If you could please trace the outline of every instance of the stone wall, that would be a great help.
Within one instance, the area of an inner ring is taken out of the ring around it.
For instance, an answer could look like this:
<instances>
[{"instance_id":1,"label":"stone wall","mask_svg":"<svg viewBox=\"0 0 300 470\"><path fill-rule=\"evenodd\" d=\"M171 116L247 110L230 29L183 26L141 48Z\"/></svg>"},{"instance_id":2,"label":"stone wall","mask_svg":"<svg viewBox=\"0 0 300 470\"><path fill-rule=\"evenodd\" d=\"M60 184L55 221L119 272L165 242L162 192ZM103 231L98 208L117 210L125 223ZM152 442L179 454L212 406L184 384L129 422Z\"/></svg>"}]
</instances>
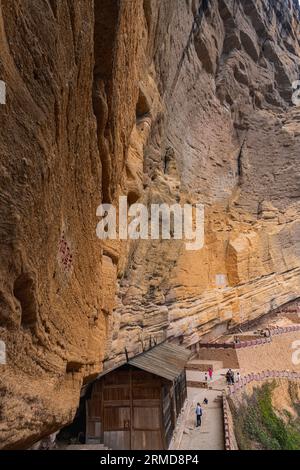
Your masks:
<instances>
[{"instance_id":1,"label":"stone wall","mask_svg":"<svg viewBox=\"0 0 300 470\"><path fill-rule=\"evenodd\" d=\"M272 342L258 346L249 347L237 350L237 355L240 369L242 374L245 374L251 372L259 372L262 370L287 370L300 372L300 361L294 360L293 362L293 355L297 351L296 342L300 340L300 334L299 330L294 332L288 332L272 336Z\"/></svg>"},{"instance_id":2,"label":"stone wall","mask_svg":"<svg viewBox=\"0 0 300 470\"><path fill-rule=\"evenodd\" d=\"M237 352L235 349L224 349L220 348L216 349L211 349L201 348L197 354L197 358L201 360L222 361L224 368L230 368L237 369L239 368L239 364Z\"/></svg>"}]
</instances>

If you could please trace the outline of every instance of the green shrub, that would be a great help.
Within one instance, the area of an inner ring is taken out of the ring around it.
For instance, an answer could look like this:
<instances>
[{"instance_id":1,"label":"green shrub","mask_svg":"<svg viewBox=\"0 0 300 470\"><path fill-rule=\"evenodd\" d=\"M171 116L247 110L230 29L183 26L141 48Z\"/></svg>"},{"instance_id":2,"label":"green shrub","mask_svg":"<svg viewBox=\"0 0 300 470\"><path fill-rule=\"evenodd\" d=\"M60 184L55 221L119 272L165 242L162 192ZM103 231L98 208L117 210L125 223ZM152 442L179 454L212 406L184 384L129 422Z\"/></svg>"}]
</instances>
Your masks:
<instances>
[{"instance_id":1,"label":"green shrub","mask_svg":"<svg viewBox=\"0 0 300 470\"><path fill-rule=\"evenodd\" d=\"M295 402L295 409L298 413L298 419L292 419L291 414L282 409L282 413L287 417L287 424L284 419L276 414L272 406L272 392L276 386L276 382L264 384L261 388L255 388L251 397L244 397L244 403L236 410L231 399L229 401L233 416L235 428L235 432L238 445L241 450L255 449L276 450L300 450L300 415L299 408Z\"/></svg>"}]
</instances>

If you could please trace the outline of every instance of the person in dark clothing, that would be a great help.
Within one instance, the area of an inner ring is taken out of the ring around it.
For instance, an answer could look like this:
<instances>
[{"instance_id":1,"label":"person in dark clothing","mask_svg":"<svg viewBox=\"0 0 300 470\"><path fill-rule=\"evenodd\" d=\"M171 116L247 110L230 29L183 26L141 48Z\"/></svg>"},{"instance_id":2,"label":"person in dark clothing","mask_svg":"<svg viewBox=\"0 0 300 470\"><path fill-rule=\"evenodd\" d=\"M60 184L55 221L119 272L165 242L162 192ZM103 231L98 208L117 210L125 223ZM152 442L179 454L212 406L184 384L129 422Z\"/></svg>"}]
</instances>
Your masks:
<instances>
[{"instance_id":1,"label":"person in dark clothing","mask_svg":"<svg viewBox=\"0 0 300 470\"><path fill-rule=\"evenodd\" d=\"M234 372L230 369L229 369L226 374L226 380L228 385L234 384L235 380L234 379Z\"/></svg>"},{"instance_id":2,"label":"person in dark clothing","mask_svg":"<svg viewBox=\"0 0 300 470\"><path fill-rule=\"evenodd\" d=\"M200 403L197 403L196 410L196 427L200 427L201 426L202 416L202 409Z\"/></svg>"},{"instance_id":3,"label":"person in dark clothing","mask_svg":"<svg viewBox=\"0 0 300 470\"><path fill-rule=\"evenodd\" d=\"M230 375L231 383L232 384L236 383L235 382L234 373L230 368L230 373L231 377Z\"/></svg>"}]
</instances>

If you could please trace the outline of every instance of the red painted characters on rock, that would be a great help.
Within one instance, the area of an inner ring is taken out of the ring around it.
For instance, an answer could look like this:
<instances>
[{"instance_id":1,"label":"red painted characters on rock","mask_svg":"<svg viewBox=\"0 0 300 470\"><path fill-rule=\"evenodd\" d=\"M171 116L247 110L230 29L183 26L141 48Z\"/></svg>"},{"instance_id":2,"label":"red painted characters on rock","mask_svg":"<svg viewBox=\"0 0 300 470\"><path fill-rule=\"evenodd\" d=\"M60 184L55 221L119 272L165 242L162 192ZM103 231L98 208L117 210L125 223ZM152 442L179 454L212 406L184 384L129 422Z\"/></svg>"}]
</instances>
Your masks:
<instances>
[{"instance_id":1,"label":"red painted characters on rock","mask_svg":"<svg viewBox=\"0 0 300 470\"><path fill-rule=\"evenodd\" d=\"M73 267L73 257L70 246L66 239L65 232L62 232L62 234L58 244L58 251L59 259L62 269L65 273L70 273Z\"/></svg>"}]
</instances>

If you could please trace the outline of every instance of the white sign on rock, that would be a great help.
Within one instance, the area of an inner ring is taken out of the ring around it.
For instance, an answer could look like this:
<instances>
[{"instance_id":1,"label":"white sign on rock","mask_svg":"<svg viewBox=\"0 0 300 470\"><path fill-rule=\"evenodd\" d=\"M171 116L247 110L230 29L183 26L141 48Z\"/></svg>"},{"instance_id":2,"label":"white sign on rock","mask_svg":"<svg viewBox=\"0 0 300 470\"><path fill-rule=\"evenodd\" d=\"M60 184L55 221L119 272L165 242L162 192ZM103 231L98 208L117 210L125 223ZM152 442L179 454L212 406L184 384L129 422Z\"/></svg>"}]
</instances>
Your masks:
<instances>
[{"instance_id":1,"label":"white sign on rock","mask_svg":"<svg viewBox=\"0 0 300 470\"><path fill-rule=\"evenodd\" d=\"M4 341L0 340L0 365L5 365L6 363L6 346Z\"/></svg>"},{"instance_id":2,"label":"white sign on rock","mask_svg":"<svg viewBox=\"0 0 300 470\"><path fill-rule=\"evenodd\" d=\"M4 81L0 80L0 104L6 104L6 85Z\"/></svg>"},{"instance_id":3,"label":"white sign on rock","mask_svg":"<svg viewBox=\"0 0 300 470\"><path fill-rule=\"evenodd\" d=\"M216 277L216 286L219 288L223 288L227 286L227 275L225 274L217 274Z\"/></svg>"}]
</instances>

